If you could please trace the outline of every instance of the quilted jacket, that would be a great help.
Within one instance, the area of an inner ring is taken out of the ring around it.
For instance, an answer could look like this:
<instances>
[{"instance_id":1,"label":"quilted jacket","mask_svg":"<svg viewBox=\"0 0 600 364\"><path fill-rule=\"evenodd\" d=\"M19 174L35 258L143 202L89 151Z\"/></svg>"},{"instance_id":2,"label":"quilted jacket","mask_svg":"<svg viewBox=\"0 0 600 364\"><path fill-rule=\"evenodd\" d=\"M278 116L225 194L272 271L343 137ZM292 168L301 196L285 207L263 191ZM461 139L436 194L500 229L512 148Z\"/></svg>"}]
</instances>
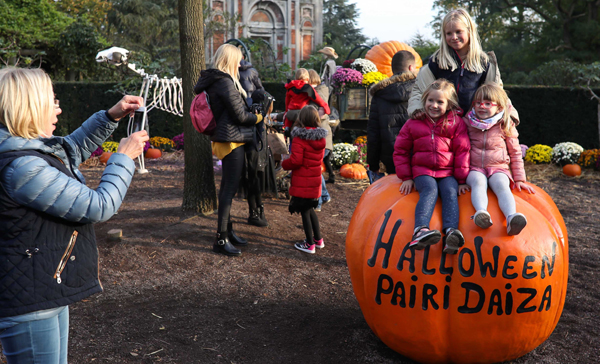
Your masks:
<instances>
[{"instance_id":1,"label":"quilted jacket","mask_svg":"<svg viewBox=\"0 0 600 364\"><path fill-rule=\"evenodd\" d=\"M523 159L516 128L512 126L510 136L505 136L501 128L501 124L497 123L488 130L481 130L472 125L466 117L465 122L467 126L471 144L470 159L470 169L481 172L489 178L493 174L497 172L502 172L506 174L516 182L526 182L526 177Z\"/></svg>"},{"instance_id":2,"label":"quilted jacket","mask_svg":"<svg viewBox=\"0 0 600 364\"><path fill-rule=\"evenodd\" d=\"M290 196L313 199L321 197L321 164L323 159L326 142L327 131L322 128L305 128L295 127L292 132L293 139L290 157L282 162L282 167L287 170L293 170L289 192Z\"/></svg>"},{"instance_id":3,"label":"quilted jacket","mask_svg":"<svg viewBox=\"0 0 600 364\"><path fill-rule=\"evenodd\" d=\"M436 178L455 177L459 184L464 184L469 171L469 155L470 143L466 125L458 113L453 111L440 118L434 124L429 117L423 120L409 119L402 128L395 142L393 158L398 178L403 181L412 179L422 175L426 175ZM443 127L443 118L448 118L447 126Z\"/></svg>"},{"instance_id":4,"label":"quilted jacket","mask_svg":"<svg viewBox=\"0 0 600 364\"><path fill-rule=\"evenodd\" d=\"M202 71L199 79L194 88L194 92L198 94L204 91L208 92L210 105L216 122L216 128L211 140L217 142L236 142L240 143L253 141L255 130L254 126L257 120L257 115L250 112L247 104L242 95L236 88L231 76L223 72L216 69L208 69Z\"/></svg>"},{"instance_id":5,"label":"quilted jacket","mask_svg":"<svg viewBox=\"0 0 600 364\"><path fill-rule=\"evenodd\" d=\"M93 190L85 186L85 180L77 167L113 132L117 125L103 111L95 114L70 136L31 140L12 136L4 126L0 126L0 317L9 317L39 310L65 306L102 290L98 276L98 254L92 223L108 220L119 208L133 176L135 165L132 159L121 153L114 153L109 160L97 189Z\"/></svg>"},{"instance_id":6,"label":"quilted jacket","mask_svg":"<svg viewBox=\"0 0 600 364\"><path fill-rule=\"evenodd\" d=\"M253 92L257 90L265 90L259 77L258 71L255 69L251 63L244 60L240 61L239 73L240 79L240 83L242 87L247 93L247 97L251 98Z\"/></svg>"},{"instance_id":7,"label":"quilted jacket","mask_svg":"<svg viewBox=\"0 0 600 364\"><path fill-rule=\"evenodd\" d=\"M370 92L372 97L367 128L367 162L371 171L378 171L380 160L385 165L387 174L395 174L395 169L392 157L396 137L404 124L409 118L407 110L407 106L411 91L414 84L417 73L410 72L406 72L391 77L381 81L371 87Z\"/></svg>"}]
</instances>

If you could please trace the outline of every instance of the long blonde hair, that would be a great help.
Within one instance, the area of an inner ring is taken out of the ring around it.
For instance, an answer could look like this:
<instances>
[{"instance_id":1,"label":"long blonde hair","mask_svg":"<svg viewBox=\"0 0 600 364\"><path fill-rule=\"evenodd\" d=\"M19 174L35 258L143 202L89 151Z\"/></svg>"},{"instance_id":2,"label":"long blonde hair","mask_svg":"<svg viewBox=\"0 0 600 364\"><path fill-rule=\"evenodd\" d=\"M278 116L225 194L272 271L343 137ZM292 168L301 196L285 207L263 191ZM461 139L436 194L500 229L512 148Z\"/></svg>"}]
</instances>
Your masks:
<instances>
[{"instance_id":1,"label":"long blonde hair","mask_svg":"<svg viewBox=\"0 0 600 364\"><path fill-rule=\"evenodd\" d=\"M232 78L236 88L242 95L245 99L248 97L246 92L241 85L239 81L239 70L240 62L243 57L242 52L236 47L230 44L223 44L216 50L213 60L213 67L225 73L229 74Z\"/></svg>"},{"instance_id":2,"label":"long blonde hair","mask_svg":"<svg viewBox=\"0 0 600 364\"><path fill-rule=\"evenodd\" d=\"M456 110L460 108L458 101L458 97L454 85L446 79L441 78L436 80L430 85L427 88L423 93L421 98L422 108L425 111L425 103L428 97L432 91L441 91L444 96L447 100L448 105L446 110L446 114L443 116L443 120L442 129L445 130L448 123L448 119L447 115L452 111Z\"/></svg>"},{"instance_id":3,"label":"long blonde hair","mask_svg":"<svg viewBox=\"0 0 600 364\"><path fill-rule=\"evenodd\" d=\"M488 100L498 104L499 110L503 110L504 114L501 123L501 128L505 136L511 136L511 129L514 124L510 116L510 109L511 107L508 96L504 89L495 83L488 83L479 87L475 93L473 99L473 103L484 100Z\"/></svg>"},{"instance_id":4,"label":"long blonde hair","mask_svg":"<svg viewBox=\"0 0 600 364\"><path fill-rule=\"evenodd\" d=\"M45 126L53 115L54 111L54 94L51 79L42 69L28 69L8 67L0 70L0 123L6 126L11 135L29 139L34 139L40 137L51 137L43 134Z\"/></svg>"},{"instance_id":5,"label":"long blonde hair","mask_svg":"<svg viewBox=\"0 0 600 364\"><path fill-rule=\"evenodd\" d=\"M477 73L483 73L485 70L485 65L488 61L488 56L482 49L476 25L472 18L466 10L462 8L458 8L449 12L443 19L440 37L440 47L433 55L433 59L435 59L441 69L449 69L452 71L460 67L457 63L452 55L453 49L449 47L446 41L445 36L447 26L453 23L459 23L465 26L468 32L469 40L469 50L464 63L464 67L468 70Z\"/></svg>"}]
</instances>

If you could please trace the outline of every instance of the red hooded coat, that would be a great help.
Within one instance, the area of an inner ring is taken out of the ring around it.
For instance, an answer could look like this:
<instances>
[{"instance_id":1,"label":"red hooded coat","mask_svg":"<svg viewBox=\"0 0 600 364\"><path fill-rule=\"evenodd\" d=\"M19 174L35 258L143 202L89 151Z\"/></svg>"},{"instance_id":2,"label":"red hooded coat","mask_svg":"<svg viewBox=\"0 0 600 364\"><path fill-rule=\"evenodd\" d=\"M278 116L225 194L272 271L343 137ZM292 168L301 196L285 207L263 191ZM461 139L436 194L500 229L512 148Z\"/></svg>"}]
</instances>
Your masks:
<instances>
[{"instance_id":1,"label":"red hooded coat","mask_svg":"<svg viewBox=\"0 0 600 364\"><path fill-rule=\"evenodd\" d=\"M282 162L282 167L287 170L293 170L289 192L290 196L310 199L319 198L321 195L321 163L323 159L326 142L327 131L322 128L305 128L295 127L292 132L293 139L291 153L290 157Z\"/></svg>"},{"instance_id":2,"label":"red hooded coat","mask_svg":"<svg viewBox=\"0 0 600 364\"><path fill-rule=\"evenodd\" d=\"M330 114L330 110L328 104L315 91L313 87L304 81L300 80L294 80L285 85L286 90L285 109L286 112L290 110L299 110L310 103L311 100L319 106L324 108L326 114ZM292 123L286 117L285 123L285 127L291 127Z\"/></svg>"},{"instance_id":3,"label":"red hooded coat","mask_svg":"<svg viewBox=\"0 0 600 364\"><path fill-rule=\"evenodd\" d=\"M470 159L470 143L466 125L458 113L451 111L439 119L435 123L428 117L423 120L409 119L403 127L395 141L393 159L396 169L396 174L402 181L409 180L422 175L426 175L436 178L442 178L450 176L454 176L459 184L464 184L469 171ZM443 128L443 121L448 118L447 126Z\"/></svg>"}]
</instances>

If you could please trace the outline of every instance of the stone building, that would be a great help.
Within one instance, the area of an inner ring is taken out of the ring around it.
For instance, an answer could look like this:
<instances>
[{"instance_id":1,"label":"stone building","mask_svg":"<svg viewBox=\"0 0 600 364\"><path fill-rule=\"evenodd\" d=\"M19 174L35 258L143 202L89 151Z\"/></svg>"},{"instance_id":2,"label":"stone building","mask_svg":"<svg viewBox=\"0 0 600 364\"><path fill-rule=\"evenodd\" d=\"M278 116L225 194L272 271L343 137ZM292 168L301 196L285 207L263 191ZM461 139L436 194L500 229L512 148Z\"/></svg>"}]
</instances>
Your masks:
<instances>
[{"instance_id":1,"label":"stone building","mask_svg":"<svg viewBox=\"0 0 600 364\"><path fill-rule=\"evenodd\" d=\"M307 59L317 46L323 43L323 0L208 0L208 4L213 10L212 14L213 20L222 20L223 13L234 14L239 14L241 20L233 28L224 32L215 32L211 38L207 39L206 50L207 64L217 48L227 40L233 38L261 38L268 42L276 54L276 58L279 63L289 63L293 69L302 59ZM284 49L288 50L286 55Z\"/></svg>"}]
</instances>

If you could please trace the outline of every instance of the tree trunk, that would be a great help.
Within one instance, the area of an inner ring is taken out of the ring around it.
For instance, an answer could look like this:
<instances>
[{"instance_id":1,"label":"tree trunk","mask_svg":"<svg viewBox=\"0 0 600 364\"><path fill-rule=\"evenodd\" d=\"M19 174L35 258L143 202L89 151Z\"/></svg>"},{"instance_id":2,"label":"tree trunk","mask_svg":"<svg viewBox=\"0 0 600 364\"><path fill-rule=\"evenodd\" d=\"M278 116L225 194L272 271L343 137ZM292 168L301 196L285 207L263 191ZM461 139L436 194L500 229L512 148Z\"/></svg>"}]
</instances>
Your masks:
<instances>
[{"instance_id":1,"label":"tree trunk","mask_svg":"<svg viewBox=\"0 0 600 364\"><path fill-rule=\"evenodd\" d=\"M179 17L183 96L184 108L184 116L183 123L184 135L185 163L183 201L182 207L184 211L200 212L205 214L212 213L216 208L217 204L212 157L211 145L208 137L199 133L193 128L189 111L194 96L193 88L200 75L201 70L205 68L204 49L202 1L192 0L179 0Z\"/></svg>"}]
</instances>

